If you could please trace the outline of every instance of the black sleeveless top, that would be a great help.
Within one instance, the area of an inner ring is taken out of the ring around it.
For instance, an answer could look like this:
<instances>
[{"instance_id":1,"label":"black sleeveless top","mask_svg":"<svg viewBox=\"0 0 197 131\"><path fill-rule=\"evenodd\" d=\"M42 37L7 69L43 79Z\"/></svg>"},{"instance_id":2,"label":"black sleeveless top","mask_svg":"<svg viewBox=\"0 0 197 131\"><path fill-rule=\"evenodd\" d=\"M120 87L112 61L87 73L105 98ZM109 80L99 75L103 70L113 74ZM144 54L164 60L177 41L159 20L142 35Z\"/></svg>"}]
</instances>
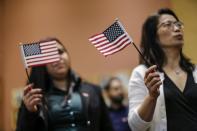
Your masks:
<instances>
[{"instance_id":1,"label":"black sleeveless top","mask_svg":"<svg viewBox=\"0 0 197 131\"><path fill-rule=\"evenodd\" d=\"M197 131L197 85L194 80L193 75L192 73L188 73L186 84L183 92L180 91L180 90L169 77L165 74L164 87L165 102L166 106L167 124L167 130L170 131Z\"/></svg>"},{"instance_id":2,"label":"black sleeveless top","mask_svg":"<svg viewBox=\"0 0 197 131\"><path fill-rule=\"evenodd\" d=\"M49 130L56 131L88 131L88 128L87 123L85 118L86 118L83 112L83 106L81 97L79 93L77 92L73 92L70 96L66 98L66 96L67 96L65 92L58 89L54 87L52 87L49 92L48 95L48 107L49 125L50 128L53 128Z\"/></svg>"}]
</instances>

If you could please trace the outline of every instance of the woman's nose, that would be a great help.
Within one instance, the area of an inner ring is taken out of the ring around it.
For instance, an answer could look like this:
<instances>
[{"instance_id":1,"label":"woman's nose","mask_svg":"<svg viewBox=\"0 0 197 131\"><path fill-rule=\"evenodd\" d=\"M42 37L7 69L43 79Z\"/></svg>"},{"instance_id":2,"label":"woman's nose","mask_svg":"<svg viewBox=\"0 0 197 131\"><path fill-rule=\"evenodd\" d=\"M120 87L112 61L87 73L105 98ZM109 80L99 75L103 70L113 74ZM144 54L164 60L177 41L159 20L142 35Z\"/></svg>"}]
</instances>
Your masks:
<instances>
[{"instance_id":1,"label":"woman's nose","mask_svg":"<svg viewBox=\"0 0 197 131\"><path fill-rule=\"evenodd\" d=\"M181 31L181 27L175 24L173 27L174 31L176 32L180 32Z\"/></svg>"}]
</instances>

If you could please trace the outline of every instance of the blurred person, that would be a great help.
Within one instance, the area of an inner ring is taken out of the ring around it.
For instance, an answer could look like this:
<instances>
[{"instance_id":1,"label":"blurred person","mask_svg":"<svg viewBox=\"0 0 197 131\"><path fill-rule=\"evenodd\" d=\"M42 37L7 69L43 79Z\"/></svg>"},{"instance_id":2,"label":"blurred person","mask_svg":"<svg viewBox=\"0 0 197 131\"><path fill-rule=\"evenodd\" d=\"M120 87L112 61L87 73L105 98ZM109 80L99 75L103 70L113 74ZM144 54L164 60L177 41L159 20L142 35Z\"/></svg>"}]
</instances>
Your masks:
<instances>
[{"instance_id":1,"label":"blurred person","mask_svg":"<svg viewBox=\"0 0 197 131\"><path fill-rule=\"evenodd\" d=\"M140 65L135 68L132 73L129 84L129 88L128 92L129 96L129 124L133 131L197 131L197 67L183 54L184 36L183 23L179 19L175 13L170 9L165 8L163 9L159 9L158 12L148 17L145 21L143 25L142 31L141 46L142 53L147 62L140 58Z\"/></svg>"},{"instance_id":2,"label":"blurred person","mask_svg":"<svg viewBox=\"0 0 197 131\"><path fill-rule=\"evenodd\" d=\"M112 127L109 118L107 109L101 94L101 90L95 85L88 83L84 81L72 70L70 57L68 52L61 42L55 38L39 41L41 42L54 40L57 42L57 46L60 56L60 61L53 63L40 67L33 67L31 71L30 78L32 84L28 84L24 89L23 96L23 100L18 114L17 127L16 131L112 131Z\"/></svg>"},{"instance_id":3,"label":"blurred person","mask_svg":"<svg viewBox=\"0 0 197 131\"><path fill-rule=\"evenodd\" d=\"M118 78L116 77L112 77L106 84L106 86L104 88L106 92L106 94L110 102L109 108L109 112L113 127L115 131L131 131L128 124L128 106L125 106L123 103L125 96L124 88L123 85L122 81Z\"/></svg>"}]
</instances>

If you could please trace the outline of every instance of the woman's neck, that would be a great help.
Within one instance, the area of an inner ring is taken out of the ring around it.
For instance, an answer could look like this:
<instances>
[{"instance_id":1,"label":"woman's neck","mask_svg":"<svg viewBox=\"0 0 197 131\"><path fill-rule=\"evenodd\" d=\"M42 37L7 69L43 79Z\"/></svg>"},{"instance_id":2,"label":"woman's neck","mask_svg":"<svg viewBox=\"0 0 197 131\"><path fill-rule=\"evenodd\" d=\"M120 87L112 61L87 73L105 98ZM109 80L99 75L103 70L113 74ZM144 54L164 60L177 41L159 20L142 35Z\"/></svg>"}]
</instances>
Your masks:
<instances>
[{"instance_id":1,"label":"woman's neck","mask_svg":"<svg viewBox=\"0 0 197 131\"><path fill-rule=\"evenodd\" d=\"M180 67L179 63L181 58L180 57L180 50L177 50L177 47L176 49L174 48L167 48L169 49L164 49L165 54L166 58L163 68L165 69L166 68L172 70L179 68L180 68Z\"/></svg>"},{"instance_id":2,"label":"woman's neck","mask_svg":"<svg viewBox=\"0 0 197 131\"><path fill-rule=\"evenodd\" d=\"M65 79L53 79L53 82L56 88L61 89L59 90L67 91L69 87L69 84L67 80Z\"/></svg>"}]
</instances>

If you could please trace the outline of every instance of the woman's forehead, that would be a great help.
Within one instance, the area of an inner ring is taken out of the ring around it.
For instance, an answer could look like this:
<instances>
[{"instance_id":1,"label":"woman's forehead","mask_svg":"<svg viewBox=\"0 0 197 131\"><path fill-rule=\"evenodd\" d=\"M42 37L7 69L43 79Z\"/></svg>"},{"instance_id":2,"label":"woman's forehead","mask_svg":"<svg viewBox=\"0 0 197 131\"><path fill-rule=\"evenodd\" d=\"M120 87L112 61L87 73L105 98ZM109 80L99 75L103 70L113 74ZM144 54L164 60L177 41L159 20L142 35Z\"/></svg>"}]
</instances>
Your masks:
<instances>
[{"instance_id":1,"label":"woman's forehead","mask_svg":"<svg viewBox=\"0 0 197 131\"><path fill-rule=\"evenodd\" d=\"M57 43L57 47L58 49L68 53L67 49L61 44L59 43Z\"/></svg>"},{"instance_id":2,"label":"woman's forehead","mask_svg":"<svg viewBox=\"0 0 197 131\"><path fill-rule=\"evenodd\" d=\"M172 15L166 14L162 14L164 15L161 15L159 19L159 23L161 23L169 21L174 21L172 22L177 21L175 17Z\"/></svg>"}]
</instances>

